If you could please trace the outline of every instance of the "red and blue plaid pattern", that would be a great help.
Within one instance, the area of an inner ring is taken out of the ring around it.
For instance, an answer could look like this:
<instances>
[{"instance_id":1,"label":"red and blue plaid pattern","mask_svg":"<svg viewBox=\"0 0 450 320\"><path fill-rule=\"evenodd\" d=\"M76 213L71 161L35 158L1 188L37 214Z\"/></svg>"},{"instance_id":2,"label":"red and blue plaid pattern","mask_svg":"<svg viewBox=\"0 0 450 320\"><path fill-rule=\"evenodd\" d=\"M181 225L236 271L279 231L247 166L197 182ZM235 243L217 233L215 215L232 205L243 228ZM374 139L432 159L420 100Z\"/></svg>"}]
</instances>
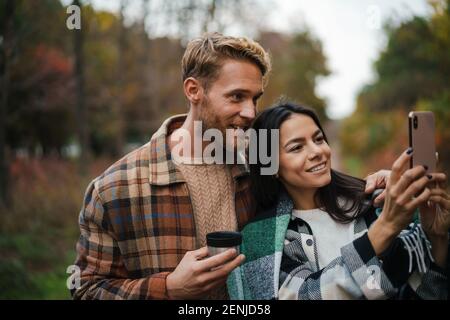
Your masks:
<instances>
[{"instance_id":1,"label":"red and blue plaid pattern","mask_svg":"<svg viewBox=\"0 0 450 320\"><path fill-rule=\"evenodd\" d=\"M81 269L81 286L72 292L74 299L167 299L165 282L167 275L174 270L186 252L196 249L196 232L192 206L187 186L181 173L173 164L166 138L176 129L180 127L185 119L185 114L167 119L147 144L125 156L110 167L100 176L93 180L87 189L83 206L78 219L81 233L77 246L77 256L75 264ZM235 183L235 206L239 230L254 215L253 204L250 197L248 171L245 165L234 165L231 170Z\"/></svg>"}]
</instances>

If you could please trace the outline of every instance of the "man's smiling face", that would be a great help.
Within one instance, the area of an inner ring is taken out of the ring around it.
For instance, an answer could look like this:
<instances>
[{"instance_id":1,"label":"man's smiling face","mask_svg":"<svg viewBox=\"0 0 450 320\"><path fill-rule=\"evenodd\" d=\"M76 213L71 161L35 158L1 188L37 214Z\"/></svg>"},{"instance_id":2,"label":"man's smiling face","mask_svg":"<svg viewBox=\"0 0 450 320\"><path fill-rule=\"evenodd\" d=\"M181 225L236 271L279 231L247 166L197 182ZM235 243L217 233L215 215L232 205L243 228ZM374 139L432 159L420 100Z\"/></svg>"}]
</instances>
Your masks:
<instances>
[{"instance_id":1,"label":"man's smiling face","mask_svg":"<svg viewBox=\"0 0 450 320\"><path fill-rule=\"evenodd\" d=\"M234 60L228 59L224 61L217 78L213 83L208 84L208 88L200 104L200 119L203 123L203 130L214 128L220 130L225 139L227 129L239 129L247 130L250 126L255 117L257 109L257 102L263 93L263 76L257 65L245 60ZM237 143L235 138L233 141L227 142L233 144L226 146L230 149L236 149Z\"/></svg>"}]
</instances>

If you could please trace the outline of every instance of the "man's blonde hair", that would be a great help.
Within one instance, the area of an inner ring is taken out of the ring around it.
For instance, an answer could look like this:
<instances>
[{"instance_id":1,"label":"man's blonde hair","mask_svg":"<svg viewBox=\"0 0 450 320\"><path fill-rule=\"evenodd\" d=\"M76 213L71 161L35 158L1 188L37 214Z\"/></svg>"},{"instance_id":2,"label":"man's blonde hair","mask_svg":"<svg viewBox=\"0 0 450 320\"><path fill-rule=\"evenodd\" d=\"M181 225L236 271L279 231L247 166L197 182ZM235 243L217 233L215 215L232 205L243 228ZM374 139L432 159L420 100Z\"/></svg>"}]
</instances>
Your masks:
<instances>
[{"instance_id":1,"label":"man's blonde hair","mask_svg":"<svg viewBox=\"0 0 450 320\"><path fill-rule=\"evenodd\" d=\"M190 77L198 78L206 89L215 80L217 79L224 60L228 59L241 60L246 60L258 66L263 76L264 84L267 84L267 79L271 69L271 63L269 54L264 50L260 44L250 39L243 37L236 37L226 36L216 33L206 33L201 37L191 40L188 44L182 59L182 75L183 81Z\"/></svg>"}]
</instances>

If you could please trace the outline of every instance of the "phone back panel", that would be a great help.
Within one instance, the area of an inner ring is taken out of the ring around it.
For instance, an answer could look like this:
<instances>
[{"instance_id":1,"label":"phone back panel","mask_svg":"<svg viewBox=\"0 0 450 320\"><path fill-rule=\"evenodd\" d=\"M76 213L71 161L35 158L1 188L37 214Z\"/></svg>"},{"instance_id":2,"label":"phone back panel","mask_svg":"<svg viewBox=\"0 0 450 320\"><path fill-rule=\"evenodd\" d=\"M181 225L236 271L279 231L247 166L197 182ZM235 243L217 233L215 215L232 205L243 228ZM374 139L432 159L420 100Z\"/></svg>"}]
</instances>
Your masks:
<instances>
[{"instance_id":1,"label":"phone back panel","mask_svg":"<svg viewBox=\"0 0 450 320\"><path fill-rule=\"evenodd\" d=\"M428 165L428 172L435 172L436 168L436 158L435 135L435 122L434 113L426 111L424 112L411 112L409 115L409 134L410 146L414 150L411 163L411 167L414 167L418 165ZM414 117L417 117L417 124L414 126Z\"/></svg>"}]
</instances>

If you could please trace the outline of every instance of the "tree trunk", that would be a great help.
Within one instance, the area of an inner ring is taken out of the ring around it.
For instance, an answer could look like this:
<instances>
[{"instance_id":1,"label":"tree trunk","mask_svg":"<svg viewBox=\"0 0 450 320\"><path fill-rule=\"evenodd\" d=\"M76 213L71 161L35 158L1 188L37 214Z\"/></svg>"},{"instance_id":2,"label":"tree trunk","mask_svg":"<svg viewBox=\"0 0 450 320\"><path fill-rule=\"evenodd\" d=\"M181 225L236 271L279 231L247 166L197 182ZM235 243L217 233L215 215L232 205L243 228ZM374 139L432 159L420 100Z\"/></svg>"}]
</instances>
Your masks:
<instances>
[{"instance_id":1,"label":"tree trunk","mask_svg":"<svg viewBox=\"0 0 450 320\"><path fill-rule=\"evenodd\" d=\"M117 83L115 110L117 118L117 129L116 146L115 146L117 155L122 157L124 149L125 124L124 114L124 101L123 97L124 85L124 74L125 70L124 65L124 58L126 42L126 31L124 23L124 12L128 2L128 0L121 0L119 16L119 29L117 47L118 52L117 69L117 76L116 74Z\"/></svg>"},{"instance_id":2,"label":"tree trunk","mask_svg":"<svg viewBox=\"0 0 450 320\"><path fill-rule=\"evenodd\" d=\"M79 162L79 166L80 174L84 175L87 174L90 158L89 146L88 123L86 108L85 97L84 61L83 56L84 35L83 24L83 18L81 18L81 29L77 30L78 29L73 30L74 34L74 44L75 66L76 94L76 105L77 123L78 121L77 130L78 138L81 152ZM81 7L79 0L74 0L72 4Z\"/></svg>"},{"instance_id":3,"label":"tree trunk","mask_svg":"<svg viewBox=\"0 0 450 320\"><path fill-rule=\"evenodd\" d=\"M150 0L143 0L142 7L143 16L142 17L142 38L143 44L140 61L142 73L141 75L143 84L142 101L143 104L140 108L142 116L139 120L139 138L143 140L144 138L148 136L148 133L153 131L152 122L153 121L158 118L159 97L160 93L159 88L159 79L155 76L159 73L157 69L158 63L153 53L152 55L152 45L146 26L147 19L150 15L149 4L150 6Z\"/></svg>"},{"instance_id":4,"label":"tree trunk","mask_svg":"<svg viewBox=\"0 0 450 320\"><path fill-rule=\"evenodd\" d=\"M4 205L6 208L9 204L9 170L6 140L6 121L8 105L9 86L10 78L10 68L9 61L11 60L13 52L13 28L15 5L14 0L7 0L2 3L4 17L1 17L1 35L3 39L2 43L0 45L0 77L1 89L0 114L0 205Z\"/></svg>"}]
</instances>

